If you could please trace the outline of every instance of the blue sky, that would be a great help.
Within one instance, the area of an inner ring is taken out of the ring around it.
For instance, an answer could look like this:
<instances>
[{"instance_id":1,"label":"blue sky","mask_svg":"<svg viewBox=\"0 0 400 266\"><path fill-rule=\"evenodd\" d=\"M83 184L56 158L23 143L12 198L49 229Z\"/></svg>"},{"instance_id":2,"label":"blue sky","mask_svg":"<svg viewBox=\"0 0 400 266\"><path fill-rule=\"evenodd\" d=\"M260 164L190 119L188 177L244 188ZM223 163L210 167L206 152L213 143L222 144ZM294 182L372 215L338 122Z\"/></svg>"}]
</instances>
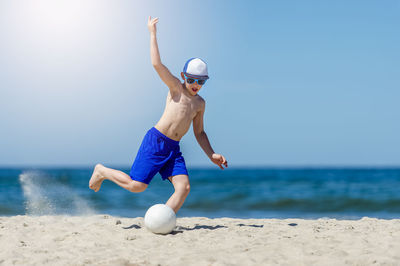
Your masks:
<instances>
[{"instance_id":1,"label":"blue sky","mask_svg":"<svg viewBox=\"0 0 400 266\"><path fill-rule=\"evenodd\" d=\"M224 154L232 166L371 166L400 165L400 31L400 1L202 1L200 6L197 1L96 1L60 0L10 1L0 0L0 166L42 166L92 165L98 162L108 165L130 166L145 132L157 122L163 111L167 89L151 66L149 52L149 36L146 24L148 15L159 17L158 36L162 61L178 76L187 58L201 57L208 63L210 79L200 93L206 100L205 129L216 152ZM181 147L188 166L213 166L201 150L191 131L182 139Z\"/></svg>"}]
</instances>

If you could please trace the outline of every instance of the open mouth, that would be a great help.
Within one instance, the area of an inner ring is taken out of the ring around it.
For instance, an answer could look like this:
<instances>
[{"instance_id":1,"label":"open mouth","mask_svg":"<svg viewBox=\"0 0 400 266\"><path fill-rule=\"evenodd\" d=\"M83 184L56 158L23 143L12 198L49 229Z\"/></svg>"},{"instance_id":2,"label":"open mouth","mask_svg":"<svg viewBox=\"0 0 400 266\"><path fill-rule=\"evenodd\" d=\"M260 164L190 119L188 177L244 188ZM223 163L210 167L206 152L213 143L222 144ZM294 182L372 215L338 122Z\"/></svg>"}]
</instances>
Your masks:
<instances>
[{"instance_id":1,"label":"open mouth","mask_svg":"<svg viewBox=\"0 0 400 266\"><path fill-rule=\"evenodd\" d=\"M194 88L192 88L193 93L194 92L197 92L198 90Z\"/></svg>"}]
</instances>

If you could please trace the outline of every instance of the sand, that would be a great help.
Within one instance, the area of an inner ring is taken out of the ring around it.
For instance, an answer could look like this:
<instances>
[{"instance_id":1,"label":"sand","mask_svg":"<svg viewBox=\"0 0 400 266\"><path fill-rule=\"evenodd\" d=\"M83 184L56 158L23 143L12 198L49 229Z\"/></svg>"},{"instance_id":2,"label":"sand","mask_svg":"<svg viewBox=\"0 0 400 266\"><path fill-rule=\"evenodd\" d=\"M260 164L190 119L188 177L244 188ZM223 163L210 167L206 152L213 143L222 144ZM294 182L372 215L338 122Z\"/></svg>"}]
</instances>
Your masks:
<instances>
[{"instance_id":1,"label":"sand","mask_svg":"<svg viewBox=\"0 0 400 266\"><path fill-rule=\"evenodd\" d=\"M41 216L37 217L27 216L0 217L0 265L362 265L400 265L400 220L384 220L368 218L353 221L329 219L308 220L298 219L234 219L230 218L210 219L201 217L191 218L178 218L176 231L168 235L156 235L146 230L143 224L143 218L122 218L104 215L82 217L64 216Z\"/></svg>"}]
</instances>

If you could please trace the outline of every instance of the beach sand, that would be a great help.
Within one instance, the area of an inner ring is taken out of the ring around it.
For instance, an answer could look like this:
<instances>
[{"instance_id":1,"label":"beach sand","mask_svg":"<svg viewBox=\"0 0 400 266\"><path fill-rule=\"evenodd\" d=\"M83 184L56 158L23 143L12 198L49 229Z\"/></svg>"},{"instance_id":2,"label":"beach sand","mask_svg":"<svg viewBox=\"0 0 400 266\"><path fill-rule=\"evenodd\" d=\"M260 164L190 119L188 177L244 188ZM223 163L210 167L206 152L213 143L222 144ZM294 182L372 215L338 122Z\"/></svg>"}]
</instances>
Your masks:
<instances>
[{"instance_id":1,"label":"beach sand","mask_svg":"<svg viewBox=\"0 0 400 266\"><path fill-rule=\"evenodd\" d=\"M236 219L228 218L210 219L202 217L188 218L178 218L177 227L173 233L168 235L156 235L146 230L143 223L143 218L123 218L104 215L78 217L70 216L24 216L0 217L0 265L362 265L400 265L400 220L384 220L368 218L353 220L320 219L316 220L290 219Z\"/></svg>"}]
</instances>

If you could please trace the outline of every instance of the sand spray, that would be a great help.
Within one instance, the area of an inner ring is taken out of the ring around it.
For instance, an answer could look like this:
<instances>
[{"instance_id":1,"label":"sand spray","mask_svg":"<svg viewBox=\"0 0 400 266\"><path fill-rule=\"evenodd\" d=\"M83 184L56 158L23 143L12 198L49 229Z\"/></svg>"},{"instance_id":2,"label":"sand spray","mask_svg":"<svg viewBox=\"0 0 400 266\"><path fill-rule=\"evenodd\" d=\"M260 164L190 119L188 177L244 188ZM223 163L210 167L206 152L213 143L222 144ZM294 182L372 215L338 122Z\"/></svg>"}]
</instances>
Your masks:
<instances>
[{"instance_id":1,"label":"sand spray","mask_svg":"<svg viewBox=\"0 0 400 266\"><path fill-rule=\"evenodd\" d=\"M61 214L85 216L86 215L92 215L96 213L89 205L87 201L78 195L72 188L53 177L39 171L26 171L19 175L19 179L23 192L25 200L26 215L57 215Z\"/></svg>"}]
</instances>

